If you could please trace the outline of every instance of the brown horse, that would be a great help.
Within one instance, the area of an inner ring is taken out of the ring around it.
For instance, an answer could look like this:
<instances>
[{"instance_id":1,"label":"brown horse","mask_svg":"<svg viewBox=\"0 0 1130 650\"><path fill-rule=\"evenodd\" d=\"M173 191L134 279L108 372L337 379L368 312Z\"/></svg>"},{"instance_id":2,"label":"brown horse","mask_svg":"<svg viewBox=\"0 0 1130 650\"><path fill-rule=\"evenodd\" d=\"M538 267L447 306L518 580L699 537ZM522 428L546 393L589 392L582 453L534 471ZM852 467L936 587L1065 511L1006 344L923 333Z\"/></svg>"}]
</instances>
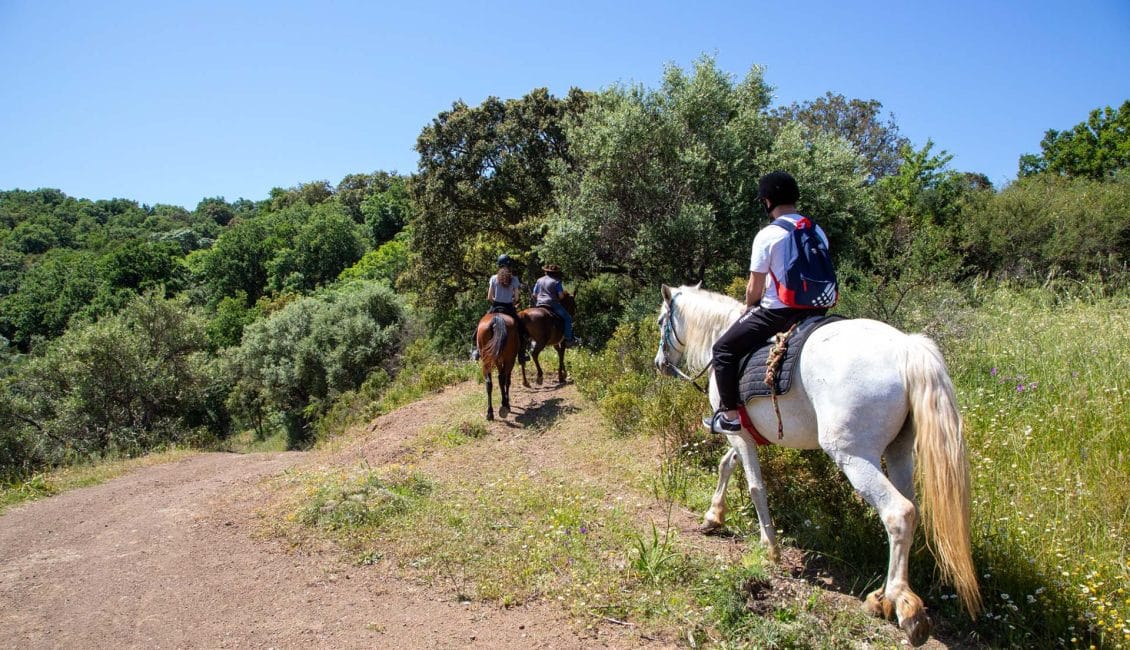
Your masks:
<instances>
[{"instance_id":1,"label":"brown horse","mask_svg":"<svg viewBox=\"0 0 1130 650\"><path fill-rule=\"evenodd\" d=\"M558 383L566 382L566 372L564 362L565 349L564 338L564 323L547 307L533 307L521 311L519 315L526 328L530 340L533 344L531 356L537 370L536 383L540 386L543 382L543 371L539 361L539 355L542 350L551 346L557 350L559 364L558 373ZM561 303L569 314L575 315L575 295L566 291ZM521 363L523 386L530 387L526 374L525 363Z\"/></svg>"},{"instance_id":2,"label":"brown horse","mask_svg":"<svg viewBox=\"0 0 1130 650\"><path fill-rule=\"evenodd\" d=\"M501 400L499 415L503 418L508 417L510 410L509 392L512 372L520 344L515 320L509 315L502 313L487 313L479 321L476 333L476 341L486 387L487 403L486 419L494 420L492 397L492 371L497 369Z\"/></svg>"}]
</instances>

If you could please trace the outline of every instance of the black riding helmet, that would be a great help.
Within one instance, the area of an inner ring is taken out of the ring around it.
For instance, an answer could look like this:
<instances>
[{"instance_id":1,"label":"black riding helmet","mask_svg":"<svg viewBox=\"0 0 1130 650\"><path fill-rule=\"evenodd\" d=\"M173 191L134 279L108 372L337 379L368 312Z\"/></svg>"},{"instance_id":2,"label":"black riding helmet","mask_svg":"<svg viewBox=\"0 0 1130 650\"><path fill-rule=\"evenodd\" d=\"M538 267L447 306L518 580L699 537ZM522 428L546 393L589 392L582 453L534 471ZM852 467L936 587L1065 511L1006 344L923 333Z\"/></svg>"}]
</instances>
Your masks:
<instances>
[{"instance_id":1,"label":"black riding helmet","mask_svg":"<svg viewBox=\"0 0 1130 650\"><path fill-rule=\"evenodd\" d=\"M508 254L503 254L498 257L497 262L497 267L505 267L510 268L513 266L513 262Z\"/></svg>"},{"instance_id":2,"label":"black riding helmet","mask_svg":"<svg viewBox=\"0 0 1130 650\"><path fill-rule=\"evenodd\" d=\"M770 212L779 205L791 205L796 203L799 198L799 190L796 180L788 173L781 171L775 171L763 176L759 182L758 200L768 199L770 204L766 212Z\"/></svg>"}]
</instances>

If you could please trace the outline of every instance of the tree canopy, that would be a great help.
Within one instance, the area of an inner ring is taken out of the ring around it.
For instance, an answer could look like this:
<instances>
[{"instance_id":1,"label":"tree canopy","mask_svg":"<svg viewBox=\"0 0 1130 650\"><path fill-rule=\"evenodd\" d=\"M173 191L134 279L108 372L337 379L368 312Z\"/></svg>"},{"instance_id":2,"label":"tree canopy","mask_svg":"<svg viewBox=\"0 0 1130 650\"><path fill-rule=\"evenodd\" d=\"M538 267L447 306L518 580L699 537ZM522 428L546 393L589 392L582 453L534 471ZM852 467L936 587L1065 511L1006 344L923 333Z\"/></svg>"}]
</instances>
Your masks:
<instances>
[{"instance_id":1,"label":"tree canopy","mask_svg":"<svg viewBox=\"0 0 1130 650\"><path fill-rule=\"evenodd\" d=\"M1069 177L1083 177L1098 180L1114 176L1130 166L1130 99L1117 108L1106 107L1093 109L1087 119L1067 131L1047 130L1040 144L1041 155L1026 154L1020 158L1019 177L1027 177L1044 172Z\"/></svg>"}]
</instances>

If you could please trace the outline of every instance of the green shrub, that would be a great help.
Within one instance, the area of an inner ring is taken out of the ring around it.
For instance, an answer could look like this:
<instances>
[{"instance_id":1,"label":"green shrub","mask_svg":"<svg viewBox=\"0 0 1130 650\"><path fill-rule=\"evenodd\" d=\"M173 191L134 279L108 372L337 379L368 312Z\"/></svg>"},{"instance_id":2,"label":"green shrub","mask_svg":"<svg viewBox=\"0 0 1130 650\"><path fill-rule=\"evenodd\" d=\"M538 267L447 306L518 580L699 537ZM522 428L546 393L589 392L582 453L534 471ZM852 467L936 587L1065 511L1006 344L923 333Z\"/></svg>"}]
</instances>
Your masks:
<instances>
[{"instance_id":1,"label":"green shrub","mask_svg":"<svg viewBox=\"0 0 1130 650\"><path fill-rule=\"evenodd\" d=\"M1130 174L1124 174L1107 181L1097 181L1080 178L1069 179L1050 175L1039 175L1019 180L963 217L963 234L968 258L980 271L1001 277L1043 280L1060 272L1079 278L1095 273L1104 279L1098 284L1119 280L1125 285L1126 266L1130 261L1130 221L1125 217L1130 211Z\"/></svg>"},{"instance_id":2,"label":"green shrub","mask_svg":"<svg viewBox=\"0 0 1130 650\"><path fill-rule=\"evenodd\" d=\"M215 388L224 384L208 360L203 318L181 300L166 300L153 293L135 298L121 313L103 318L94 324L74 326L58 339L46 345L42 354L31 356L4 380L4 397L0 399L0 412L4 468L24 472L49 464L57 464L107 454L139 453L166 443L209 437L199 429L211 426L219 428L212 435L225 435L226 414L215 411Z\"/></svg>"},{"instance_id":3,"label":"green shrub","mask_svg":"<svg viewBox=\"0 0 1130 650\"><path fill-rule=\"evenodd\" d=\"M280 417L292 448L306 446L313 437L312 424L339 395L361 387L371 372L382 367L390 368L401 341L404 312L395 294L384 284L368 282L345 285L314 297L301 298L268 317L246 327L241 345L228 356L234 379L234 389L228 400L230 407L248 424L259 426L273 413Z\"/></svg>"}]
</instances>

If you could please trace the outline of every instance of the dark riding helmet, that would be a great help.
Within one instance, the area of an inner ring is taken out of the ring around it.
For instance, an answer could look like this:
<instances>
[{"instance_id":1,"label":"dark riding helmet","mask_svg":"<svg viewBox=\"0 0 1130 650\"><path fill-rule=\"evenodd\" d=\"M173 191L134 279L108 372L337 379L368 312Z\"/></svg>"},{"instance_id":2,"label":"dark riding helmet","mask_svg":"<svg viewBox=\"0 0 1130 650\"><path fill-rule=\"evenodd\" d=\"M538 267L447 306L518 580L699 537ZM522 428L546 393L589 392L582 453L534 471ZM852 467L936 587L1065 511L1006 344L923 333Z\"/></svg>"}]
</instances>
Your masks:
<instances>
[{"instance_id":1,"label":"dark riding helmet","mask_svg":"<svg viewBox=\"0 0 1130 650\"><path fill-rule=\"evenodd\" d=\"M509 268L513 266L513 261L508 254L503 254L498 257L497 262L497 267L507 267Z\"/></svg>"},{"instance_id":2,"label":"dark riding helmet","mask_svg":"<svg viewBox=\"0 0 1130 650\"><path fill-rule=\"evenodd\" d=\"M758 200L768 199L770 203L768 210L780 205L794 205L799 198L799 190L796 180L788 173L781 171L775 171L761 177L759 183Z\"/></svg>"}]
</instances>

